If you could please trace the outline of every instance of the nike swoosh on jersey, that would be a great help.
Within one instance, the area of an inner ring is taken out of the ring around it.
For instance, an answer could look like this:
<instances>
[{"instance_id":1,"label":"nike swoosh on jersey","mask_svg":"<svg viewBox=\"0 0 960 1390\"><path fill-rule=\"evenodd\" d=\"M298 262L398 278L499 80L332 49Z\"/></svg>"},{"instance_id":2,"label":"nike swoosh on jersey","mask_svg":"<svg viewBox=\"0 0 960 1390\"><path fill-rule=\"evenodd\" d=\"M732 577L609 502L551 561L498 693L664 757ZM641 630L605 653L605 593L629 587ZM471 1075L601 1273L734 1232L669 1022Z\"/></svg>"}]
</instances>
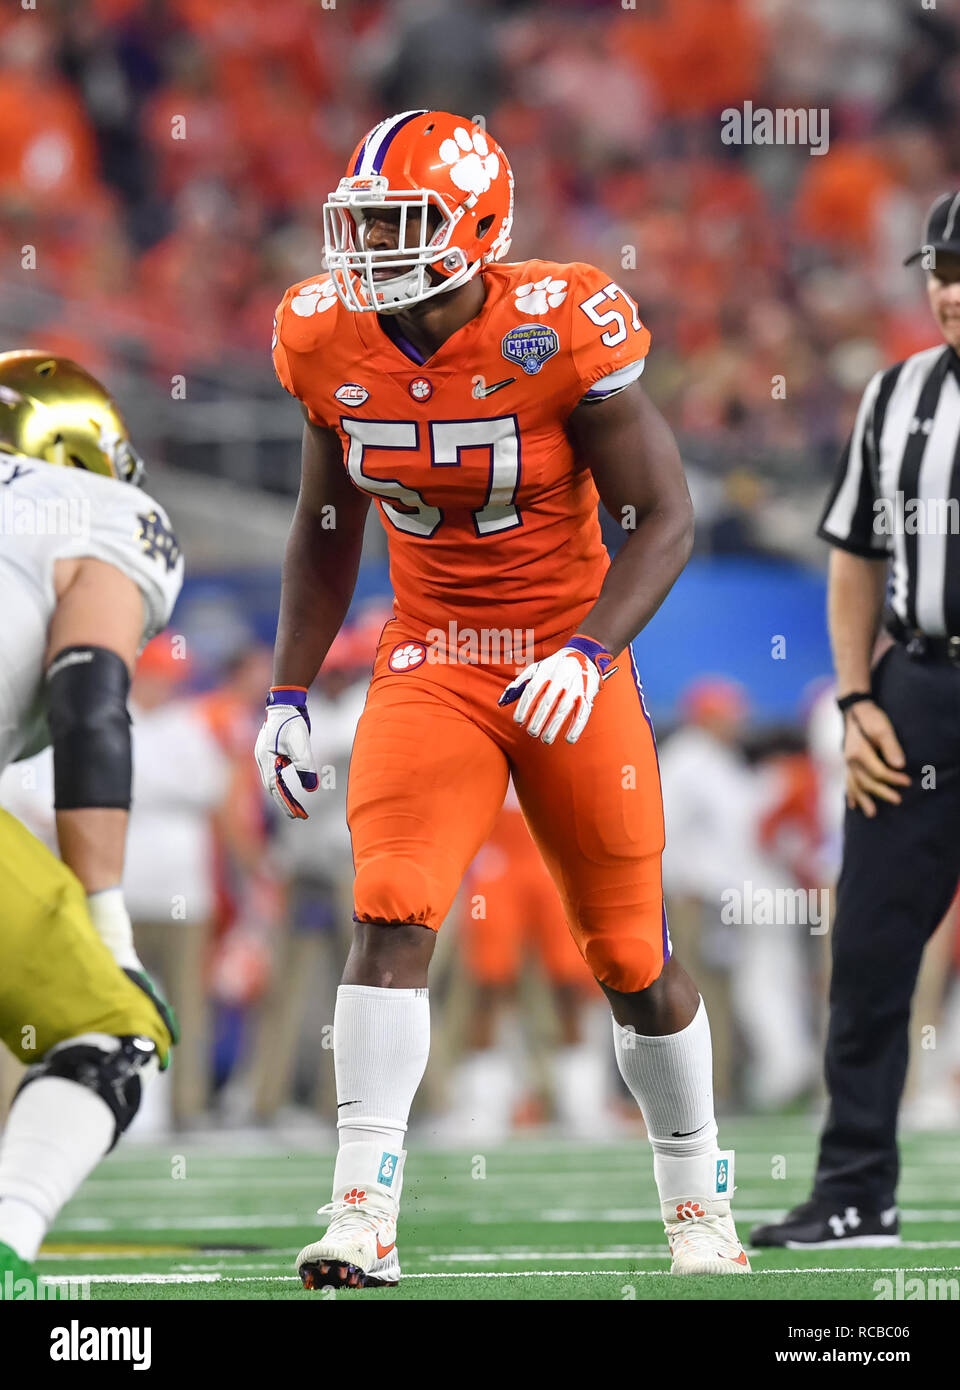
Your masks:
<instances>
[{"instance_id":1,"label":"nike swoosh on jersey","mask_svg":"<svg viewBox=\"0 0 960 1390\"><path fill-rule=\"evenodd\" d=\"M517 378L509 378L489 386L476 386L473 391L474 398L481 399L491 395L497 391L515 382Z\"/></svg>"}]
</instances>

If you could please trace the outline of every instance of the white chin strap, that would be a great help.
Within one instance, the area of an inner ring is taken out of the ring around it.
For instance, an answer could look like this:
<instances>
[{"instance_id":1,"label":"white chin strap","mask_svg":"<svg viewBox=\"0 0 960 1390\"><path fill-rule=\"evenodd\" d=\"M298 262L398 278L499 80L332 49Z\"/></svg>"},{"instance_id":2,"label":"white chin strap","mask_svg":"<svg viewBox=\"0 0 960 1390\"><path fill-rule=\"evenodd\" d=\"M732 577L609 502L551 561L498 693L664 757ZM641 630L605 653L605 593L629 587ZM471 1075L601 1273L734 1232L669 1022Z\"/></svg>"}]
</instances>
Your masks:
<instances>
[{"instance_id":1,"label":"white chin strap","mask_svg":"<svg viewBox=\"0 0 960 1390\"><path fill-rule=\"evenodd\" d=\"M355 253L346 264L335 257L329 257L331 277L338 296L345 307L354 312L396 313L461 286L473 278L480 269L479 259L469 266L461 252L463 262L458 270L434 286L429 279L429 266L422 261L389 278L374 279L375 262L365 261Z\"/></svg>"},{"instance_id":2,"label":"white chin strap","mask_svg":"<svg viewBox=\"0 0 960 1390\"><path fill-rule=\"evenodd\" d=\"M426 278L425 267L417 266L399 276L374 282L379 303L375 306L380 313L396 313L408 304L418 302L423 296L422 292Z\"/></svg>"}]
</instances>

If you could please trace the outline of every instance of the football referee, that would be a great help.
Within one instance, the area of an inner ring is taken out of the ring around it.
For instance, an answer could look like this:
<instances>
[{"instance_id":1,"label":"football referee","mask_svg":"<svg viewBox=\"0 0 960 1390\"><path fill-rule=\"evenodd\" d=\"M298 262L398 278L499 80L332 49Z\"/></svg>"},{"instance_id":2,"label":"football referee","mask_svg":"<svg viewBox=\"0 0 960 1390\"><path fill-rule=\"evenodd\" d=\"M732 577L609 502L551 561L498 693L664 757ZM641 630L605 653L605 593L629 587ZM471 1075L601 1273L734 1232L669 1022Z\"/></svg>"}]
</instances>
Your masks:
<instances>
[{"instance_id":1,"label":"football referee","mask_svg":"<svg viewBox=\"0 0 960 1390\"><path fill-rule=\"evenodd\" d=\"M776 1224L758 1227L751 1235L755 1246L889 1245L899 1243L897 1120L908 1060L908 1022L923 949L950 905L960 874L960 248L960 191L939 198L928 213L924 245L905 262L921 261L931 308L945 342L878 373L867 386L818 532L830 545L828 614L840 709L844 715L847 809L832 950L832 973L825 1073L830 1102L811 1197ZM871 654L882 622L893 640L871 671Z\"/></svg>"}]
</instances>

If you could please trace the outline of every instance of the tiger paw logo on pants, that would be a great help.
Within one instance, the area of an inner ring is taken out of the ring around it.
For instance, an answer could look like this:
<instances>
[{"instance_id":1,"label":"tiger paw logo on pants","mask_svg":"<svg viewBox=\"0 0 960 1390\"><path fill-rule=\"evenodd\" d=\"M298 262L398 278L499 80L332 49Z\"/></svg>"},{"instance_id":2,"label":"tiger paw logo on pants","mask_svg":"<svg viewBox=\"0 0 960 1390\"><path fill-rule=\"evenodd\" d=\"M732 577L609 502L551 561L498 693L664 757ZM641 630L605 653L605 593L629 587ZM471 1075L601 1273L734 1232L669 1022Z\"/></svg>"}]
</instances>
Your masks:
<instances>
[{"instance_id":1,"label":"tiger paw logo on pants","mask_svg":"<svg viewBox=\"0 0 960 1390\"><path fill-rule=\"evenodd\" d=\"M403 672L412 670L421 665L426 660L426 648L422 642L411 641L398 644L391 652L388 662L389 669L394 672Z\"/></svg>"}]
</instances>

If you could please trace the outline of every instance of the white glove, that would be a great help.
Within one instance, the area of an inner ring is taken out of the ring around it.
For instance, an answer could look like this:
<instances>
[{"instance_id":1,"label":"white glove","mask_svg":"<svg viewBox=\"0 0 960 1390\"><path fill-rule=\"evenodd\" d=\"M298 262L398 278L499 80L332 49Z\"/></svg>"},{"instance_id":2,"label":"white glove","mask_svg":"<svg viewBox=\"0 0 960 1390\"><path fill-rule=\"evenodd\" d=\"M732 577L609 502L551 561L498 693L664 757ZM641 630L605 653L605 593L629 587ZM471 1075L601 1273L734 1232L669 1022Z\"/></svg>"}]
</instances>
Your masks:
<instances>
[{"instance_id":1,"label":"white glove","mask_svg":"<svg viewBox=\"0 0 960 1390\"><path fill-rule=\"evenodd\" d=\"M603 681L619 669L611 665L613 657L597 642L579 633L557 652L529 666L506 687L498 702L501 707L519 700L514 716L515 723L525 725L531 737L540 737L545 744L552 744L568 719L573 718L565 738L572 745L579 739L590 715L595 697Z\"/></svg>"},{"instance_id":2,"label":"white glove","mask_svg":"<svg viewBox=\"0 0 960 1390\"><path fill-rule=\"evenodd\" d=\"M306 690L301 687L272 687L268 696L265 721L259 732L255 747L255 756L264 787L289 818L308 819L307 813L285 785L281 773L288 766L293 766L305 791L315 791L319 785L310 738L310 722L306 704Z\"/></svg>"}]
</instances>

